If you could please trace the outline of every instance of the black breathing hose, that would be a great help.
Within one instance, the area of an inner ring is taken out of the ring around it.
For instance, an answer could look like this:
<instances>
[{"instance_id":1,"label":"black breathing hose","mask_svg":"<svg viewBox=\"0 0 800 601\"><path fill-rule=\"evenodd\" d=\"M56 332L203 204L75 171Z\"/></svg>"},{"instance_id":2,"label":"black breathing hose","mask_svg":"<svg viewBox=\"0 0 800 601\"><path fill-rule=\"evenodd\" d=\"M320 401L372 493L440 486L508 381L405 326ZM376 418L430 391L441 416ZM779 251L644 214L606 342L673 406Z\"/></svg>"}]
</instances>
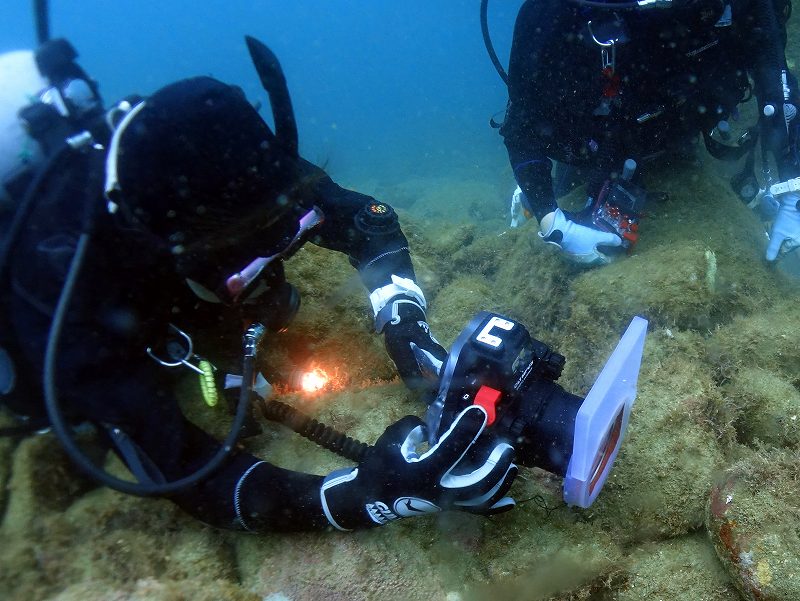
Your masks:
<instances>
[{"instance_id":1,"label":"black breathing hose","mask_svg":"<svg viewBox=\"0 0 800 601\"><path fill-rule=\"evenodd\" d=\"M249 411L255 370L256 348L265 328L259 324L250 327L244 337L245 356L243 363L242 387L235 417L229 433L214 456L204 466L188 476L167 483L145 482L134 482L117 478L94 464L75 442L59 405L55 381L57 355L61 333L65 318L90 240L89 233L83 233L79 239L76 251L53 318L48 339L43 380L46 410L53 430L69 456L85 473L102 484L120 492L137 496L151 496L173 494L196 484L208 477L220 467L233 450Z\"/></svg>"},{"instance_id":2,"label":"black breathing hose","mask_svg":"<svg viewBox=\"0 0 800 601\"><path fill-rule=\"evenodd\" d=\"M480 17L481 29L485 46L489 55L491 61L499 75L505 84L508 85L508 76L501 63L495 51L490 35L488 25L488 0L481 0L480 9Z\"/></svg>"},{"instance_id":3,"label":"black breathing hose","mask_svg":"<svg viewBox=\"0 0 800 601\"><path fill-rule=\"evenodd\" d=\"M330 427L323 424L285 403L275 400L271 400L262 404L261 408L265 418L282 424L322 447L348 459L359 462L371 447L365 443L347 436Z\"/></svg>"},{"instance_id":4,"label":"black breathing hose","mask_svg":"<svg viewBox=\"0 0 800 601\"><path fill-rule=\"evenodd\" d=\"M48 0L34 0L34 14L37 36L38 43L42 44L50 40L49 13Z\"/></svg>"}]
</instances>

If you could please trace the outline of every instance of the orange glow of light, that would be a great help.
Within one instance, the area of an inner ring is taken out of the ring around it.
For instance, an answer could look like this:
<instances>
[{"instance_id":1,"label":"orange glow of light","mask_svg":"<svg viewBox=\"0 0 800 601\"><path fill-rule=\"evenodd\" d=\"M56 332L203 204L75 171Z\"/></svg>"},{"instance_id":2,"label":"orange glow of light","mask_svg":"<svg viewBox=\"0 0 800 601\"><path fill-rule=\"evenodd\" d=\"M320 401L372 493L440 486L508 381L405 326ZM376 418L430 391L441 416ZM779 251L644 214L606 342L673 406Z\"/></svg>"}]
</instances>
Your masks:
<instances>
[{"instance_id":1,"label":"orange glow of light","mask_svg":"<svg viewBox=\"0 0 800 601\"><path fill-rule=\"evenodd\" d=\"M325 388L329 381L329 377L327 373L320 368L315 368L312 370L304 373L301 377L301 388L304 392L309 393L317 392Z\"/></svg>"}]
</instances>

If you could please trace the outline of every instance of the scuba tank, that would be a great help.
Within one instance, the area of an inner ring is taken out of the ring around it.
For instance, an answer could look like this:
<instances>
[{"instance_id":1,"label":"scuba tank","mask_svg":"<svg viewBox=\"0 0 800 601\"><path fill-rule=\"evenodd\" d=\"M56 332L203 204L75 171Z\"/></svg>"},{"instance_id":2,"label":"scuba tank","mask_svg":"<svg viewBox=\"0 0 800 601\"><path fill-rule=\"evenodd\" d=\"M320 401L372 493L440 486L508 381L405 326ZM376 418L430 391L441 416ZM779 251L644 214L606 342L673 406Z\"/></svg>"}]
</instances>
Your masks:
<instances>
[{"instance_id":1,"label":"scuba tank","mask_svg":"<svg viewBox=\"0 0 800 601\"><path fill-rule=\"evenodd\" d=\"M42 187L51 175L66 169L75 152L81 152L92 136L85 136L77 119L71 123L61 94L63 114L51 103L56 96L55 87L42 71L40 65L41 54L30 51L16 51L0 55L0 79L5 82L0 93L0 180L0 279L3 283L0 289L0 322L6 319L4 307L10 292L9 277L9 263L18 237L25 227ZM26 411L23 403L15 403L17 388L23 385L12 358L19 354L7 323L0 324L0 400L19 413ZM51 51L51 60L60 55L59 49L71 49L67 62L77 56L67 42L61 40L54 43L45 42L45 47ZM94 107L100 102L95 89L87 99L93 102L91 110L84 112L83 116L93 118L98 113Z\"/></svg>"}]
</instances>

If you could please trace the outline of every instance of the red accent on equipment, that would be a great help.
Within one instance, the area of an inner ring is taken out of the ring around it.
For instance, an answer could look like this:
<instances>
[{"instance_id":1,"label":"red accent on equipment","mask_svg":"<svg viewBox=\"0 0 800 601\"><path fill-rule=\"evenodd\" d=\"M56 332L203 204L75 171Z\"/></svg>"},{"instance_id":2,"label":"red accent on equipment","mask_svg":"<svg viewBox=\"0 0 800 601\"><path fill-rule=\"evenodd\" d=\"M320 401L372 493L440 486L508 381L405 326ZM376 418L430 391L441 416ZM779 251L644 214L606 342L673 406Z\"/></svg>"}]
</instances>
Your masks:
<instances>
[{"instance_id":1,"label":"red accent on equipment","mask_svg":"<svg viewBox=\"0 0 800 601\"><path fill-rule=\"evenodd\" d=\"M602 96L605 98L613 98L619 95L621 84L621 77L614 70L613 66L607 66L602 71L602 76L605 80L604 82Z\"/></svg>"},{"instance_id":2,"label":"red accent on equipment","mask_svg":"<svg viewBox=\"0 0 800 601\"><path fill-rule=\"evenodd\" d=\"M488 416L487 425L488 426L492 425L496 418L496 406L499 402L502 395L501 391L492 388L482 384L476 395L473 404L483 407L486 411Z\"/></svg>"}]
</instances>

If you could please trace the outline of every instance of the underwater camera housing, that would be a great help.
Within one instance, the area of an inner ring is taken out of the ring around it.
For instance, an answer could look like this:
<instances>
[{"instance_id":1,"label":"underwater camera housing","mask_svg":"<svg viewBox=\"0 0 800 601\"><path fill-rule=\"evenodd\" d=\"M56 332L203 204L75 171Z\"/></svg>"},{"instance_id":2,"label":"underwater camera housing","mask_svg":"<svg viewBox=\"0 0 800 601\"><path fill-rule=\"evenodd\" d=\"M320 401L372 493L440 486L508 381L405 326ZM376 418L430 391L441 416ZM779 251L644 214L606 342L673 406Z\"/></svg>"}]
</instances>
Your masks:
<instances>
[{"instance_id":1,"label":"underwater camera housing","mask_svg":"<svg viewBox=\"0 0 800 601\"><path fill-rule=\"evenodd\" d=\"M635 397L647 325L647 321L638 317L634 318L601 372L585 399L568 392L555 382L560 376L566 359L532 336L522 324L506 317L484 311L475 316L454 343L441 379L438 395L428 409L427 420L429 431L437 440L467 405L479 404L487 410L489 431L515 446L517 462L524 466L541 468L564 477L564 502L586 508L595 500L608 476L624 436Z\"/></svg>"}]
</instances>

